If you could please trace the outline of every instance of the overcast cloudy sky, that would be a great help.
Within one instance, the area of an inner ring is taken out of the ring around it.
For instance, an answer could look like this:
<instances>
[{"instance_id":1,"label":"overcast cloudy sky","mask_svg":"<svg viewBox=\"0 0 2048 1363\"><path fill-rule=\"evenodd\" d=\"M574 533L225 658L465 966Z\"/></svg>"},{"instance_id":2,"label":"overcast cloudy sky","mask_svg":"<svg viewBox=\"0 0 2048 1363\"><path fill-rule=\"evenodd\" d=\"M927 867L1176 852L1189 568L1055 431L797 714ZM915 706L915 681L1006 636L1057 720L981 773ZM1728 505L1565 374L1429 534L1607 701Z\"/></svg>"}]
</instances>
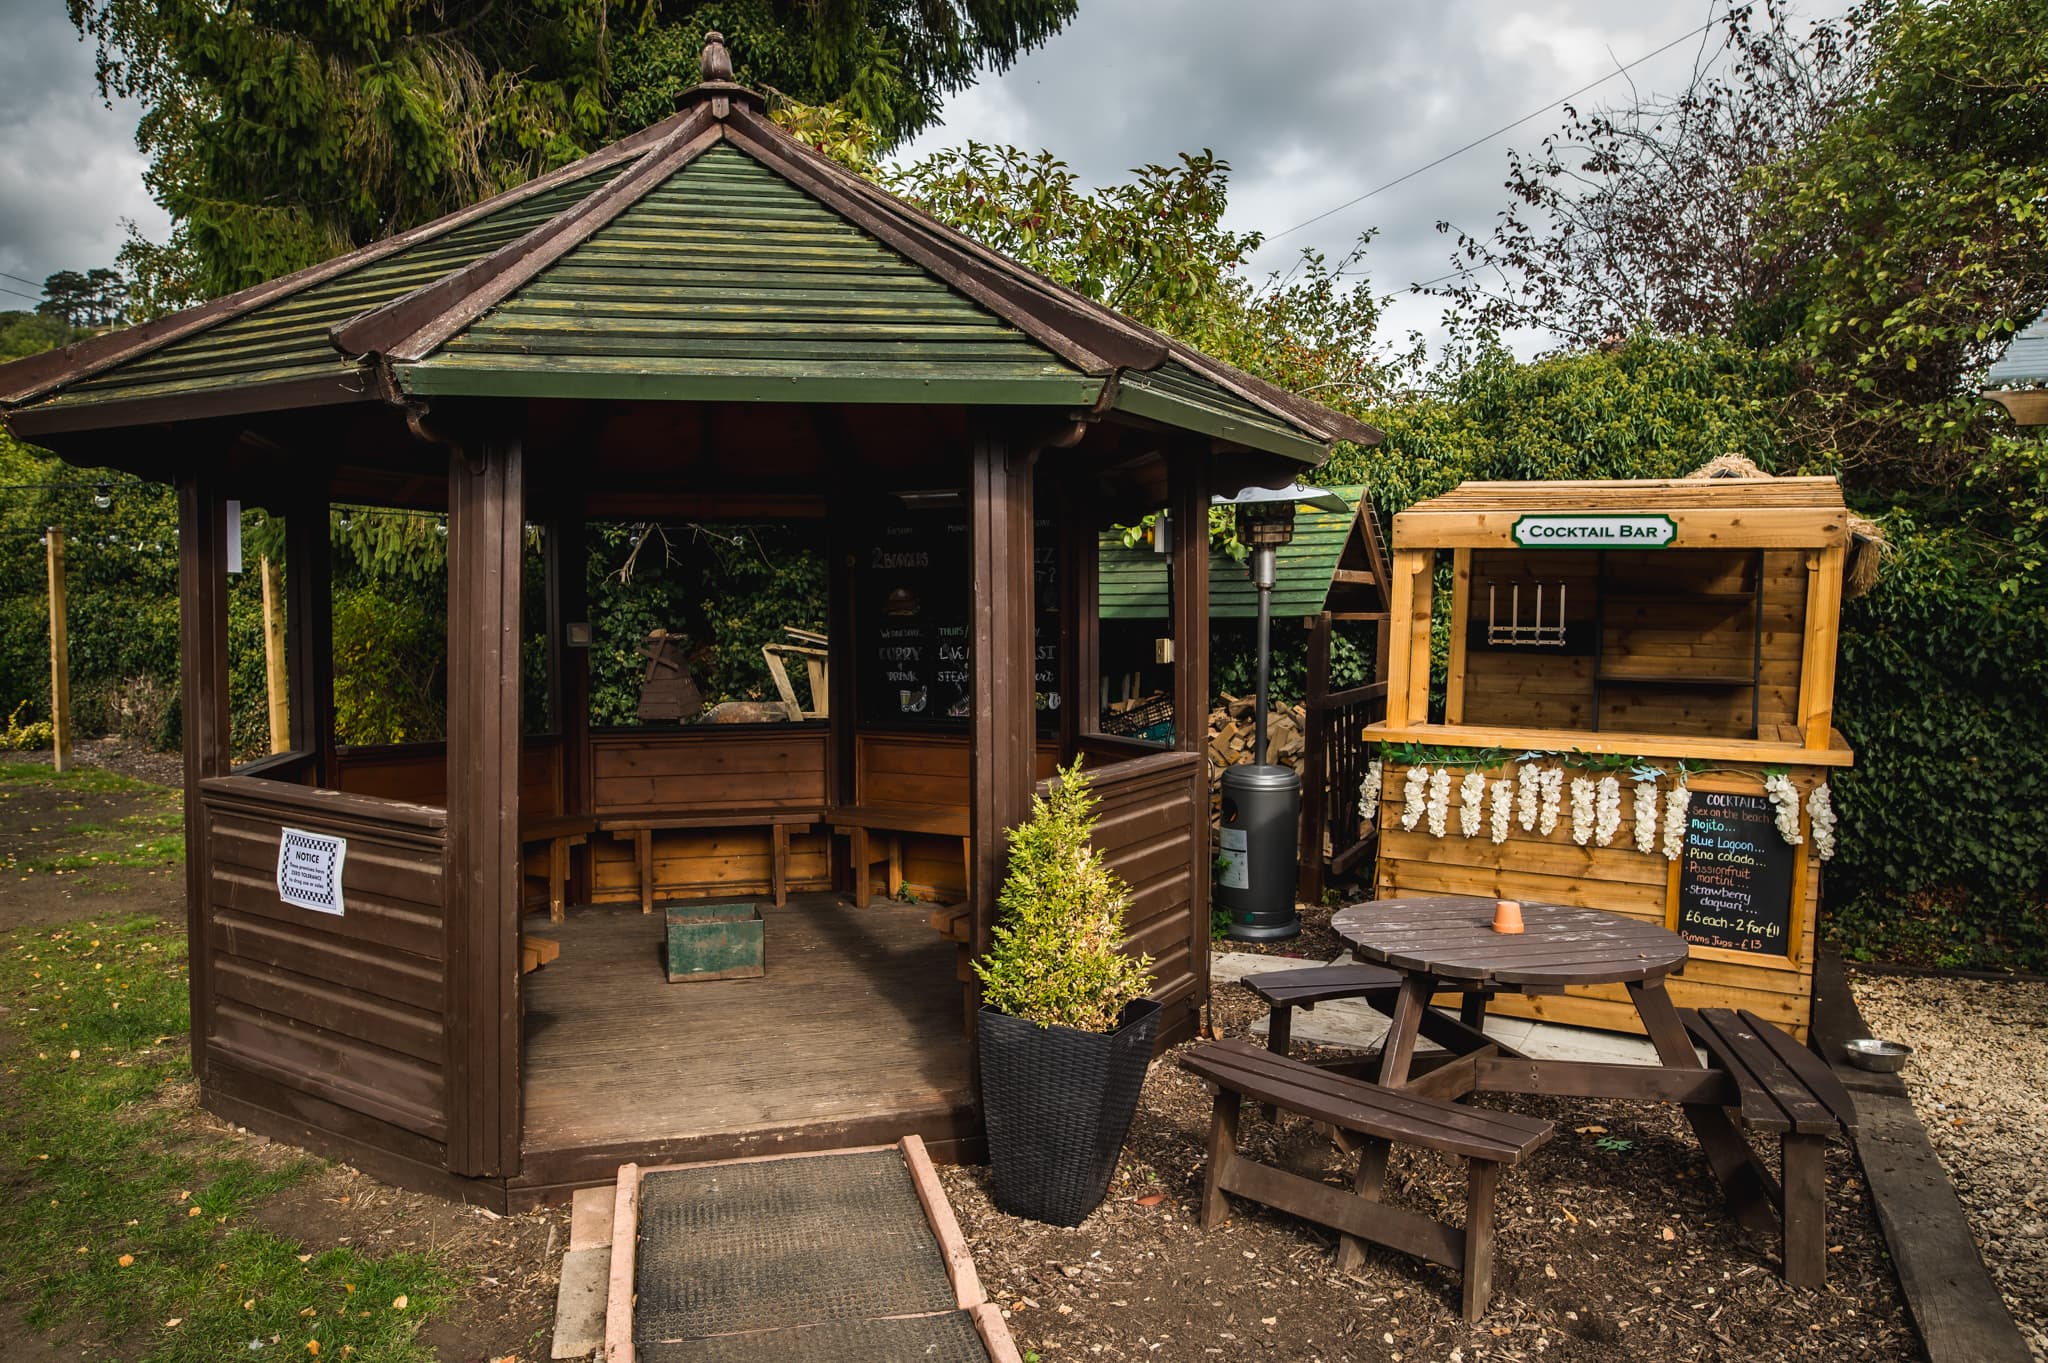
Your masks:
<instances>
[{"instance_id":1,"label":"overcast cloudy sky","mask_svg":"<svg viewBox=\"0 0 2048 1363\"><path fill-rule=\"evenodd\" d=\"M1284 267L1304 245L1340 253L1367 227L1381 229L1367 262L1376 290L1403 293L1392 314L1392 333L1434 329L1439 305L1405 296L1405 285L1447 272L1450 243L1434 226L1441 218L1483 232L1504 204L1504 149L1534 147L1559 118L1556 110L1295 233L1285 230L1369 191L1666 45L1722 14L1726 0L1284 0L1082 0L1080 17L1044 48L954 100L943 126L920 138L908 155L971 138L1054 150L1092 184L1118 179L1130 167L1208 146L1233 164L1231 226L1269 234L1260 271ZM143 188L132 108L105 109L93 83L92 52L65 20L62 0L0 0L0 254L0 287L28 291L53 270L111 264L127 217L159 236L168 225ZM1677 89L1720 36L1718 24L1581 96L1581 104L1625 100L1631 80L1642 91ZM1847 7L1843 0L1800 0L1806 17L1832 17ZM0 306L29 306L29 300L0 293Z\"/></svg>"}]
</instances>

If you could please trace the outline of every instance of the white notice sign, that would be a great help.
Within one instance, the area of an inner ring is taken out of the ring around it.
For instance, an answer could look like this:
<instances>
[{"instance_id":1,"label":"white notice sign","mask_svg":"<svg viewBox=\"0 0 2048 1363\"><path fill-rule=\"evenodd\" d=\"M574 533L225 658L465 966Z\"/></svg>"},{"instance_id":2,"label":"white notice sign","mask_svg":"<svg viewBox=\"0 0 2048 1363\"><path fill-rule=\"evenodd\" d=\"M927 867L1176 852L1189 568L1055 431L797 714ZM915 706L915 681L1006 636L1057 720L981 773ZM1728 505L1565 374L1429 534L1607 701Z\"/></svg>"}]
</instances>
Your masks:
<instances>
[{"instance_id":1,"label":"white notice sign","mask_svg":"<svg viewBox=\"0 0 2048 1363\"><path fill-rule=\"evenodd\" d=\"M276 874L278 894L284 903L338 916L343 914L342 879L347 840L339 837L284 828L281 835Z\"/></svg>"}]
</instances>

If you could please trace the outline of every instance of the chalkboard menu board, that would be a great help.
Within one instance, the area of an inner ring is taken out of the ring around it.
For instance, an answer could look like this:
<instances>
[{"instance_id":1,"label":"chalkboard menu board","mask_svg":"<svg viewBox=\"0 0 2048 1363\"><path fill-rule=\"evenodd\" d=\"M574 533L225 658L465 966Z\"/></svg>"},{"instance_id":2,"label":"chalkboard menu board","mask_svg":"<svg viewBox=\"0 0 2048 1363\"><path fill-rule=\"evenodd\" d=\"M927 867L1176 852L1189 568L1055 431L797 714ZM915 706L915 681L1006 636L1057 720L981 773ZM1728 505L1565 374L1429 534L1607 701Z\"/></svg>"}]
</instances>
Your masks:
<instances>
[{"instance_id":1,"label":"chalkboard menu board","mask_svg":"<svg viewBox=\"0 0 2048 1363\"><path fill-rule=\"evenodd\" d=\"M1795 859L1804 849L1787 844L1778 833L1772 803L1765 796L1694 790L1690 802L1678 878L1675 930L1689 944L1760 955L1790 956L1793 946L1790 937Z\"/></svg>"},{"instance_id":2,"label":"chalkboard menu board","mask_svg":"<svg viewBox=\"0 0 2048 1363\"><path fill-rule=\"evenodd\" d=\"M964 728L970 716L971 619L969 536L965 507L925 511L892 510L877 517L855 563L856 690L861 721L878 726ZM1035 631L1034 683L1041 731L1057 730L1060 680L1057 562L1053 525L1041 518L1035 528L1034 583Z\"/></svg>"}]
</instances>

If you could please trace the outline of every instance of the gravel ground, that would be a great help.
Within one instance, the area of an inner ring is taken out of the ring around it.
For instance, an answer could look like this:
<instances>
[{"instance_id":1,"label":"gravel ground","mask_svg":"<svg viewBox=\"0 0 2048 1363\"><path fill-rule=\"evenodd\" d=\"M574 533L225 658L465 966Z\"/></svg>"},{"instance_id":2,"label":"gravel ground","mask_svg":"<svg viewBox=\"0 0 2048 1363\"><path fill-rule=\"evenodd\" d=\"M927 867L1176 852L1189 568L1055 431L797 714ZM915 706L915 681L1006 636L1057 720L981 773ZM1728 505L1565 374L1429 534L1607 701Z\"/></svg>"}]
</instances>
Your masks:
<instances>
[{"instance_id":1,"label":"gravel ground","mask_svg":"<svg viewBox=\"0 0 2048 1363\"><path fill-rule=\"evenodd\" d=\"M1975 1239L2036 1359L2048 1361L2048 982L2010 982L1858 975L1852 985L1860 1010L1876 1034L1916 1047L1902 1074L1933 1145L1966 1210Z\"/></svg>"}]
</instances>

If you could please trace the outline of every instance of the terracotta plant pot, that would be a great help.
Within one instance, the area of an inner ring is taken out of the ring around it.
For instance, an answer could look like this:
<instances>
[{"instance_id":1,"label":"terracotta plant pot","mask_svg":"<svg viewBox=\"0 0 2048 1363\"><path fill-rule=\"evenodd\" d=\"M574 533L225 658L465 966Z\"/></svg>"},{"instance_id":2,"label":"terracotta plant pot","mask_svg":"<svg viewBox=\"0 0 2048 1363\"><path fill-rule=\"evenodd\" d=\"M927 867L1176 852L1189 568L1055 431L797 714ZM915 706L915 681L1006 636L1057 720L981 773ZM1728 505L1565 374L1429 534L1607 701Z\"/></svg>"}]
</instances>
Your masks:
<instances>
[{"instance_id":1,"label":"terracotta plant pot","mask_svg":"<svg viewBox=\"0 0 2048 1363\"><path fill-rule=\"evenodd\" d=\"M1525 930L1521 905L1517 900L1497 900L1491 930L1503 934L1522 934Z\"/></svg>"},{"instance_id":2,"label":"terracotta plant pot","mask_svg":"<svg viewBox=\"0 0 2048 1363\"><path fill-rule=\"evenodd\" d=\"M1115 1031L1100 1034L1059 1026L1045 1027L983 1007L979 1015L982 1103L992 1169L992 1200L1007 1213L1056 1225L1077 1226L1103 1199L1127 1134L1153 1050L1160 1010L1156 1001L1140 999L1126 1007Z\"/></svg>"}]
</instances>

